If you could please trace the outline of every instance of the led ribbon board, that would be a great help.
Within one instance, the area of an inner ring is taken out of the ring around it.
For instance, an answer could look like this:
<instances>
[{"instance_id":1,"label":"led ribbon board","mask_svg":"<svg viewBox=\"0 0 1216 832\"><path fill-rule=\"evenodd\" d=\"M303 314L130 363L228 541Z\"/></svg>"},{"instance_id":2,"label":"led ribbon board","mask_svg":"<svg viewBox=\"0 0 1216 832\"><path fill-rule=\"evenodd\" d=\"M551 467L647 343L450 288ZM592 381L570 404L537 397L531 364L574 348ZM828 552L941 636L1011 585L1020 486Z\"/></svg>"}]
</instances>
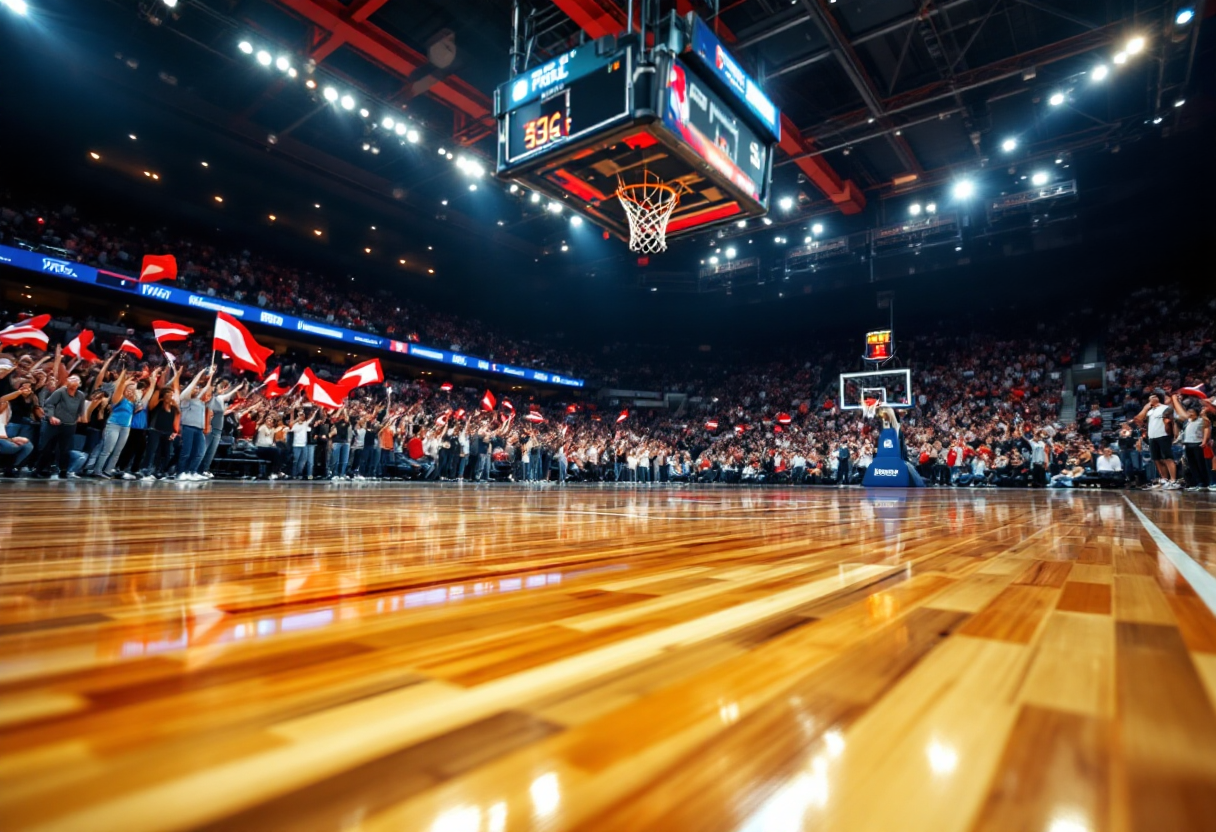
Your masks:
<instances>
[{"instance_id":1,"label":"led ribbon board","mask_svg":"<svg viewBox=\"0 0 1216 832\"><path fill-rule=\"evenodd\" d=\"M741 67L705 22L694 14L690 14L692 21L691 53L716 77L723 83L757 120L772 141L779 142L781 135L779 111L759 86Z\"/></svg>"}]
</instances>

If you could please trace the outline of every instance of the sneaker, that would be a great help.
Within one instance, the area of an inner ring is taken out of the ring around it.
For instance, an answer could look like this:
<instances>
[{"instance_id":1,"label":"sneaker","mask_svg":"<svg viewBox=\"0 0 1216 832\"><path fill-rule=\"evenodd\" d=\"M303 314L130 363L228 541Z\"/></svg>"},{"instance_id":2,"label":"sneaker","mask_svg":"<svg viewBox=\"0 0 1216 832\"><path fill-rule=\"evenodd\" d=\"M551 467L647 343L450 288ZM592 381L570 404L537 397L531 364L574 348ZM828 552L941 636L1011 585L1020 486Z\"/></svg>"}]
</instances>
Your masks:
<instances>
[{"instance_id":1,"label":"sneaker","mask_svg":"<svg viewBox=\"0 0 1216 832\"><path fill-rule=\"evenodd\" d=\"M137 478L133 473L125 472L121 475L123 480L131 481L137 479Z\"/></svg>"},{"instance_id":2,"label":"sneaker","mask_svg":"<svg viewBox=\"0 0 1216 832\"><path fill-rule=\"evenodd\" d=\"M153 482L157 480L156 476L152 474L148 474L141 477L140 480L143 482Z\"/></svg>"},{"instance_id":3,"label":"sneaker","mask_svg":"<svg viewBox=\"0 0 1216 832\"><path fill-rule=\"evenodd\" d=\"M1216 483L1214 483L1208 486L1208 490L1211 491L1216 492Z\"/></svg>"},{"instance_id":4,"label":"sneaker","mask_svg":"<svg viewBox=\"0 0 1216 832\"><path fill-rule=\"evenodd\" d=\"M1158 490L1163 488L1167 484L1161 480L1156 480L1145 487L1149 490Z\"/></svg>"},{"instance_id":5,"label":"sneaker","mask_svg":"<svg viewBox=\"0 0 1216 832\"><path fill-rule=\"evenodd\" d=\"M1206 487L1197 485L1185 488L1185 491L1190 492L1196 492L1200 491L1207 490Z\"/></svg>"},{"instance_id":6,"label":"sneaker","mask_svg":"<svg viewBox=\"0 0 1216 832\"><path fill-rule=\"evenodd\" d=\"M82 478L78 473L71 472L66 475L66 479L74 480L78 480Z\"/></svg>"},{"instance_id":7,"label":"sneaker","mask_svg":"<svg viewBox=\"0 0 1216 832\"><path fill-rule=\"evenodd\" d=\"M202 473L201 478L210 480L214 478L214 477L213 473L209 472L207 472L203 474Z\"/></svg>"}]
</instances>

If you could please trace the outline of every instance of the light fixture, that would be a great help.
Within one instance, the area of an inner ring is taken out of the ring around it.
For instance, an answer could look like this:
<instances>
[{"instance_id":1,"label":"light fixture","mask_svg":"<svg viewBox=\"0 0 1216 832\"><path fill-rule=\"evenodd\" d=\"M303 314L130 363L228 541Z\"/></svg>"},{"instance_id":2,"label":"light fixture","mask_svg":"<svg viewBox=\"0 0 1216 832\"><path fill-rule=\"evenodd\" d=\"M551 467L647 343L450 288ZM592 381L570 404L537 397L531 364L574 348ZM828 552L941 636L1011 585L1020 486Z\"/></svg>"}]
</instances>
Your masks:
<instances>
[{"instance_id":1,"label":"light fixture","mask_svg":"<svg viewBox=\"0 0 1216 832\"><path fill-rule=\"evenodd\" d=\"M1151 122L1155 125L1159 125L1163 121L1163 117L1159 116L1156 116Z\"/></svg>"},{"instance_id":2,"label":"light fixture","mask_svg":"<svg viewBox=\"0 0 1216 832\"><path fill-rule=\"evenodd\" d=\"M1049 104L1052 106L1061 106L1065 101L1065 95L1061 92L1056 92L1049 97Z\"/></svg>"},{"instance_id":3,"label":"light fixture","mask_svg":"<svg viewBox=\"0 0 1216 832\"><path fill-rule=\"evenodd\" d=\"M454 155L450 152L449 151L446 155L447 160L452 160Z\"/></svg>"},{"instance_id":4,"label":"light fixture","mask_svg":"<svg viewBox=\"0 0 1216 832\"><path fill-rule=\"evenodd\" d=\"M709 259L710 264L713 265L717 265L719 262L719 258L716 256L711 256Z\"/></svg>"},{"instance_id":5,"label":"light fixture","mask_svg":"<svg viewBox=\"0 0 1216 832\"><path fill-rule=\"evenodd\" d=\"M478 190L476 183L470 183L468 187L468 191L474 192Z\"/></svg>"},{"instance_id":6,"label":"light fixture","mask_svg":"<svg viewBox=\"0 0 1216 832\"><path fill-rule=\"evenodd\" d=\"M247 55L252 54L254 50L252 44L247 41L241 41L238 45L238 49L243 53Z\"/></svg>"},{"instance_id":7,"label":"light fixture","mask_svg":"<svg viewBox=\"0 0 1216 832\"><path fill-rule=\"evenodd\" d=\"M420 134L418 130L414 129L409 129L406 133L406 140L413 144L417 144L420 140Z\"/></svg>"},{"instance_id":8,"label":"light fixture","mask_svg":"<svg viewBox=\"0 0 1216 832\"><path fill-rule=\"evenodd\" d=\"M1177 108L1183 107L1185 103L1185 99L1181 98L1174 101L1174 107Z\"/></svg>"},{"instance_id":9,"label":"light fixture","mask_svg":"<svg viewBox=\"0 0 1216 832\"><path fill-rule=\"evenodd\" d=\"M395 121L391 116L387 116L382 119L381 125L384 129L389 130L394 129Z\"/></svg>"},{"instance_id":10,"label":"light fixture","mask_svg":"<svg viewBox=\"0 0 1216 832\"><path fill-rule=\"evenodd\" d=\"M764 217L762 221L763 221L764 225L768 226L772 226L773 221L772 219L768 217Z\"/></svg>"},{"instance_id":11,"label":"light fixture","mask_svg":"<svg viewBox=\"0 0 1216 832\"><path fill-rule=\"evenodd\" d=\"M519 190L519 186L515 183L511 183L508 189L510 194L516 194Z\"/></svg>"},{"instance_id":12,"label":"light fixture","mask_svg":"<svg viewBox=\"0 0 1216 832\"><path fill-rule=\"evenodd\" d=\"M317 84L315 80L311 78L308 78L305 83L306 88L312 90L316 88Z\"/></svg>"},{"instance_id":13,"label":"light fixture","mask_svg":"<svg viewBox=\"0 0 1216 832\"><path fill-rule=\"evenodd\" d=\"M737 252L734 247L728 247L725 251L725 255L727 259L732 259L736 257Z\"/></svg>"},{"instance_id":14,"label":"light fixture","mask_svg":"<svg viewBox=\"0 0 1216 832\"><path fill-rule=\"evenodd\" d=\"M1001 146L1003 151L1007 153L1013 152L1017 148L1018 144L1017 140L1014 138L1008 138L1003 141Z\"/></svg>"},{"instance_id":15,"label":"light fixture","mask_svg":"<svg viewBox=\"0 0 1216 832\"><path fill-rule=\"evenodd\" d=\"M928 214L935 214L937 205L933 202L925 204L925 212Z\"/></svg>"},{"instance_id":16,"label":"light fixture","mask_svg":"<svg viewBox=\"0 0 1216 832\"><path fill-rule=\"evenodd\" d=\"M1185 26L1191 22L1194 18L1194 9L1189 7L1185 7L1178 10L1175 17L1175 24L1180 27Z\"/></svg>"},{"instance_id":17,"label":"light fixture","mask_svg":"<svg viewBox=\"0 0 1216 832\"><path fill-rule=\"evenodd\" d=\"M559 203L555 201L551 201L547 206L547 210L555 214L559 214L563 211L563 206Z\"/></svg>"},{"instance_id":18,"label":"light fixture","mask_svg":"<svg viewBox=\"0 0 1216 832\"><path fill-rule=\"evenodd\" d=\"M265 50L259 50L256 56L256 59L259 64L265 67L269 67L272 63L273 59L270 53Z\"/></svg>"},{"instance_id":19,"label":"light fixture","mask_svg":"<svg viewBox=\"0 0 1216 832\"><path fill-rule=\"evenodd\" d=\"M804 237L804 244L809 245L813 242L813 237L809 235L808 235Z\"/></svg>"},{"instance_id":20,"label":"light fixture","mask_svg":"<svg viewBox=\"0 0 1216 832\"><path fill-rule=\"evenodd\" d=\"M794 205L793 197L785 196L779 199L779 207L784 211L788 211L792 209Z\"/></svg>"},{"instance_id":21,"label":"light fixture","mask_svg":"<svg viewBox=\"0 0 1216 832\"><path fill-rule=\"evenodd\" d=\"M1031 178L1032 185L1037 187L1047 184L1049 177L1047 173L1042 171L1034 173Z\"/></svg>"},{"instance_id":22,"label":"light fixture","mask_svg":"<svg viewBox=\"0 0 1216 832\"><path fill-rule=\"evenodd\" d=\"M968 199L975 194L975 184L970 179L963 179L955 183L953 189L953 194L955 199L962 200Z\"/></svg>"},{"instance_id":23,"label":"light fixture","mask_svg":"<svg viewBox=\"0 0 1216 832\"><path fill-rule=\"evenodd\" d=\"M367 119L370 115L370 111L366 108L360 108L359 113L361 117Z\"/></svg>"},{"instance_id":24,"label":"light fixture","mask_svg":"<svg viewBox=\"0 0 1216 832\"><path fill-rule=\"evenodd\" d=\"M583 218L577 215L573 215L570 220L571 225L574 227L580 227L583 223Z\"/></svg>"},{"instance_id":25,"label":"light fixture","mask_svg":"<svg viewBox=\"0 0 1216 832\"><path fill-rule=\"evenodd\" d=\"M215 195L213 198L216 203L223 203L223 197L219 195Z\"/></svg>"},{"instance_id":26,"label":"light fixture","mask_svg":"<svg viewBox=\"0 0 1216 832\"><path fill-rule=\"evenodd\" d=\"M920 215L922 211L922 206L918 203L912 203L909 207L909 214L914 217Z\"/></svg>"},{"instance_id":27,"label":"light fixture","mask_svg":"<svg viewBox=\"0 0 1216 832\"><path fill-rule=\"evenodd\" d=\"M339 95L338 91L335 88L326 86L323 91L323 96L325 100L332 103L338 99Z\"/></svg>"},{"instance_id":28,"label":"light fixture","mask_svg":"<svg viewBox=\"0 0 1216 832\"><path fill-rule=\"evenodd\" d=\"M1129 56L1137 54L1143 50L1145 45L1145 40L1141 35L1130 38L1125 47L1125 50Z\"/></svg>"},{"instance_id":29,"label":"light fixture","mask_svg":"<svg viewBox=\"0 0 1216 832\"><path fill-rule=\"evenodd\" d=\"M322 230L318 229L314 229L314 235L320 237L322 234Z\"/></svg>"},{"instance_id":30,"label":"light fixture","mask_svg":"<svg viewBox=\"0 0 1216 832\"><path fill-rule=\"evenodd\" d=\"M146 170L142 172L145 177L151 177L151 172L150 172Z\"/></svg>"},{"instance_id":31,"label":"light fixture","mask_svg":"<svg viewBox=\"0 0 1216 832\"><path fill-rule=\"evenodd\" d=\"M343 96L340 101L341 106L348 111L353 109L355 106L355 101L353 97L348 94Z\"/></svg>"},{"instance_id":32,"label":"light fixture","mask_svg":"<svg viewBox=\"0 0 1216 832\"><path fill-rule=\"evenodd\" d=\"M563 252L567 252L570 250L569 249L568 245L563 243L561 246L561 251Z\"/></svg>"},{"instance_id":33,"label":"light fixture","mask_svg":"<svg viewBox=\"0 0 1216 832\"><path fill-rule=\"evenodd\" d=\"M448 199L444 199L440 201L442 206L447 206L448 204Z\"/></svg>"},{"instance_id":34,"label":"light fixture","mask_svg":"<svg viewBox=\"0 0 1216 832\"><path fill-rule=\"evenodd\" d=\"M159 180L159 175L155 173L152 174L152 179L157 180Z\"/></svg>"},{"instance_id":35,"label":"light fixture","mask_svg":"<svg viewBox=\"0 0 1216 832\"><path fill-rule=\"evenodd\" d=\"M746 228L747 226L747 220L740 220L736 222L736 226L741 229Z\"/></svg>"},{"instance_id":36,"label":"light fixture","mask_svg":"<svg viewBox=\"0 0 1216 832\"><path fill-rule=\"evenodd\" d=\"M90 152L89 155L93 160L100 160L101 157L99 153L95 152Z\"/></svg>"},{"instance_id":37,"label":"light fixture","mask_svg":"<svg viewBox=\"0 0 1216 832\"><path fill-rule=\"evenodd\" d=\"M294 67L289 67L287 71L288 76L293 79L298 76L298 70Z\"/></svg>"},{"instance_id":38,"label":"light fixture","mask_svg":"<svg viewBox=\"0 0 1216 832\"><path fill-rule=\"evenodd\" d=\"M171 9L177 7L178 0L163 0L165 6Z\"/></svg>"},{"instance_id":39,"label":"light fixture","mask_svg":"<svg viewBox=\"0 0 1216 832\"><path fill-rule=\"evenodd\" d=\"M205 168L209 168L209 163L205 160L200 162L201 166Z\"/></svg>"},{"instance_id":40,"label":"light fixture","mask_svg":"<svg viewBox=\"0 0 1216 832\"><path fill-rule=\"evenodd\" d=\"M1128 58L1127 53L1122 51L1117 53L1113 56L1113 62L1117 65L1122 65L1126 63Z\"/></svg>"},{"instance_id":41,"label":"light fixture","mask_svg":"<svg viewBox=\"0 0 1216 832\"><path fill-rule=\"evenodd\" d=\"M812 233L816 235L822 234L824 230L824 226L820 223L814 223L812 226Z\"/></svg>"},{"instance_id":42,"label":"light fixture","mask_svg":"<svg viewBox=\"0 0 1216 832\"><path fill-rule=\"evenodd\" d=\"M403 122L400 122L395 125L394 132L399 136L403 137L407 133L408 129L407 125Z\"/></svg>"},{"instance_id":43,"label":"light fixture","mask_svg":"<svg viewBox=\"0 0 1216 832\"><path fill-rule=\"evenodd\" d=\"M375 225L371 225L373 226L370 226L370 230L375 231L377 230L377 227Z\"/></svg>"},{"instance_id":44,"label":"light fixture","mask_svg":"<svg viewBox=\"0 0 1216 832\"><path fill-rule=\"evenodd\" d=\"M275 64L276 68L285 73L290 67L290 60L285 56L280 56L276 59Z\"/></svg>"},{"instance_id":45,"label":"light fixture","mask_svg":"<svg viewBox=\"0 0 1216 832\"><path fill-rule=\"evenodd\" d=\"M1091 70L1090 77L1095 82L1100 82L1107 78L1110 70L1105 64L1098 64Z\"/></svg>"},{"instance_id":46,"label":"light fixture","mask_svg":"<svg viewBox=\"0 0 1216 832\"><path fill-rule=\"evenodd\" d=\"M441 147L437 151L440 156L445 156L446 152L445 148Z\"/></svg>"},{"instance_id":47,"label":"light fixture","mask_svg":"<svg viewBox=\"0 0 1216 832\"><path fill-rule=\"evenodd\" d=\"M314 203L314 207L315 209L319 209L321 208L321 204L319 203Z\"/></svg>"},{"instance_id":48,"label":"light fixture","mask_svg":"<svg viewBox=\"0 0 1216 832\"><path fill-rule=\"evenodd\" d=\"M537 192L532 192L530 196L530 202L537 205L541 200L541 195Z\"/></svg>"},{"instance_id":49,"label":"light fixture","mask_svg":"<svg viewBox=\"0 0 1216 832\"><path fill-rule=\"evenodd\" d=\"M432 275L435 274L435 270L432 268L430 268L426 271L429 272L427 273Z\"/></svg>"},{"instance_id":50,"label":"light fixture","mask_svg":"<svg viewBox=\"0 0 1216 832\"><path fill-rule=\"evenodd\" d=\"M269 214L268 217L269 221L273 222L277 220L277 216L274 214Z\"/></svg>"},{"instance_id":51,"label":"light fixture","mask_svg":"<svg viewBox=\"0 0 1216 832\"><path fill-rule=\"evenodd\" d=\"M5 6L15 13L21 16L25 16L28 12L28 6L25 0L0 0L0 4Z\"/></svg>"},{"instance_id":52,"label":"light fixture","mask_svg":"<svg viewBox=\"0 0 1216 832\"><path fill-rule=\"evenodd\" d=\"M370 254L372 250L371 249L370 247L365 247L364 251L365 251L366 254Z\"/></svg>"},{"instance_id":53,"label":"light fixture","mask_svg":"<svg viewBox=\"0 0 1216 832\"><path fill-rule=\"evenodd\" d=\"M133 141L137 141L137 137L136 134L132 133L128 134L128 138Z\"/></svg>"},{"instance_id":54,"label":"light fixture","mask_svg":"<svg viewBox=\"0 0 1216 832\"><path fill-rule=\"evenodd\" d=\"M406 265L406 261L407 262L404 258L400 259L399 260L399 264L402 265Z\"/></svg>"}]
</instances>

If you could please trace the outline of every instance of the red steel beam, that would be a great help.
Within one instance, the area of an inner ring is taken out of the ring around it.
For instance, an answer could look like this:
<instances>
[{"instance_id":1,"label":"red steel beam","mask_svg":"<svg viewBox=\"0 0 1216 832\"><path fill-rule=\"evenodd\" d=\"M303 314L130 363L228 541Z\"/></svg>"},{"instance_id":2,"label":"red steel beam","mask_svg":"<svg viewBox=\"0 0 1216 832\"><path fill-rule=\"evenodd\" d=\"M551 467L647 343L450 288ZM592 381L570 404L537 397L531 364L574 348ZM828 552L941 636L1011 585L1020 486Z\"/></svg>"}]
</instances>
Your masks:
<instances>
[{"instance_id":1,"label":"red steel beam","mask_svg":"<svg viewBox=\"0 0 1216 832\"><path fill-rule=\"evenodd\" d=\"M626 13L611 0L554 0L556 6L593 38L598 38L623 32L627 22Z\"/></svg>"},{"instance_id":2,"label":"red steel beam","mask_svg":"<svg viewBox=\"0 0 1216 832\"><path fill-rule=\"evenodd\" d=\"M320 29L330 33L330 38L313 53L324 57L343 44L347 44L367 57L406 79L417 70L430 64L426 57L365 20L386 0L371 0L353 7L344 6L334 0L276 0L282 5L298 14ZM493 126L492 105L489 97L472 85L454 76L449 76L428 89L429 94L471 119Z\"/></svg>"},{"instance_id":3,"label":"red steel beam","mask_svg":"<svg viewBox=\"0 0 1216 832\"><path fill-rule=\"evenodd\" d=\"M790 157L811 183L833 202L842 213L849 215L861 214L866 204L866 199L861 189L851 180L843 180L822 156L807 156L817 149L813 140L803 135L784 111L781 115L781 136L780 148ZM727 43L734 43L738 38L719 18L713 22L716 34ZM681 15L695 10L691 0L676 0L676 12Z\"/></svg>"}]
</instances>

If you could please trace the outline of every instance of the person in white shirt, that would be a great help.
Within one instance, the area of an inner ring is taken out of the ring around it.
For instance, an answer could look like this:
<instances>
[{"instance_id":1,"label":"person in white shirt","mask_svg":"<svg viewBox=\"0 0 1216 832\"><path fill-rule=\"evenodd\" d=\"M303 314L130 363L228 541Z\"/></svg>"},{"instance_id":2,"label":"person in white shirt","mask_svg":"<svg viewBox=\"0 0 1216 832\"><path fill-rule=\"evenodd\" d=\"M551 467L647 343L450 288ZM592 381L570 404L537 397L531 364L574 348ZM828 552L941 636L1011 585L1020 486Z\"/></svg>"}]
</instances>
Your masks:
<instances>
[{"instance_id":1,"label":"person in white shirt","mask_svg":"<svg viewBox=\"0 0 1216 832\"><path fill-rule=\"evenodd\" d=\"M1096 459L1096 469L1099 474L1114 474L1123 472L1122 463L1119 457L1114 454L1111 447L1107 446L1102 448L1100 456Z\"/></svg>"},{"instance_id":2,"label":"person in white shirt","mask_svg":"<svg viewBox=\"0 0 1216 832\"><path fill-rule=\"evenodd\" d=\"M1172 436L1166 420L1173 421L1173 410L1161 402L1161 397L1155 392L1150 396L1147 404L1134 419L1139 422L1144 422L1147 418L1147 431L1150 447L1150 457L1155 464L1161 481L1165 490L1176 490L1181 487L1176 480L1177 474L1172 452Z\"/></svg>"}]
</instances>

